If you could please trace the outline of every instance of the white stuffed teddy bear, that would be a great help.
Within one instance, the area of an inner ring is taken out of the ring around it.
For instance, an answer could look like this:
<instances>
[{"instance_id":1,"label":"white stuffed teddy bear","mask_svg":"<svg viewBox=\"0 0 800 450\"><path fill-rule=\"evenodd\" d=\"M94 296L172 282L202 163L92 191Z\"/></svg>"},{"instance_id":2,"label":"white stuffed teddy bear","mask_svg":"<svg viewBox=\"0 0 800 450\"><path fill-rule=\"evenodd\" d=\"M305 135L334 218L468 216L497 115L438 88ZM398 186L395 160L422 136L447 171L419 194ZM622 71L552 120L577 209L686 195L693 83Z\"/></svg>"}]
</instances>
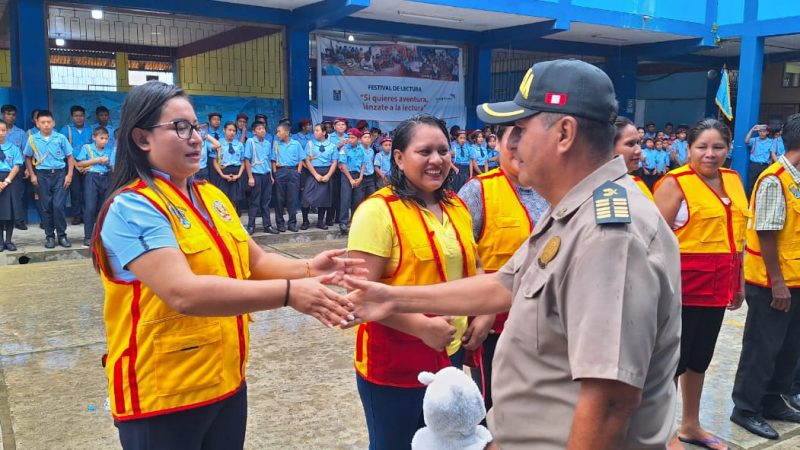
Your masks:
<instances>
[{"instance_id":1,"label":"white stuffed teddy bear","mask_svg":"<svg viewBox=\"0 0 800 450\"><path fill-rule=\"evenodd\" d=\"M423 401L423 410L426 427L419 429L415 434L411 443L412 450L483 450L492 440L492 436L488 429L480 424L486 413L483 399L477 385L461 370L454 367L447 367L435 374L428 372L421 372L418 376L419 381L428 386Z\"/></svg>"}]
</instances>

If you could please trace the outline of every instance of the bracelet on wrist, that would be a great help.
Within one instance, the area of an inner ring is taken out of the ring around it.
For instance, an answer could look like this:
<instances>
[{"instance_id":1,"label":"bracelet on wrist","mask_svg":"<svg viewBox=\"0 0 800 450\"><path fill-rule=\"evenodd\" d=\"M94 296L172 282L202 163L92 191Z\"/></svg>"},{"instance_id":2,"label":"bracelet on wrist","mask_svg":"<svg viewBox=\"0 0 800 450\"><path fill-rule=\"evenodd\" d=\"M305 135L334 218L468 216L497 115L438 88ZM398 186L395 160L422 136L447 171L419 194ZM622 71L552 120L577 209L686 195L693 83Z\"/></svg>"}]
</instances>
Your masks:
<instances>
[{"instance_id":1,"label":"bracelet on wrist","mask_svg":"<svg viewBox=\"0 0 800 450\"><path fill-rule=\"evenodd\" d=\"M291 284L290 286L290 281L288 278L286 281L286 286L285 297L283 307L287 307L289 303Z\"/></svg>"},{"instance_id":2,"label":"bracelet on wrist","mask_svg":"<svg viewBox=\"0 0 800 450\"><path fill-rule=\"evenodd\" d=\"M306 278L311 278L312 274L311 273L310 262L307 260L305 261L306 265Z\"/></svg>"}]
</instances>

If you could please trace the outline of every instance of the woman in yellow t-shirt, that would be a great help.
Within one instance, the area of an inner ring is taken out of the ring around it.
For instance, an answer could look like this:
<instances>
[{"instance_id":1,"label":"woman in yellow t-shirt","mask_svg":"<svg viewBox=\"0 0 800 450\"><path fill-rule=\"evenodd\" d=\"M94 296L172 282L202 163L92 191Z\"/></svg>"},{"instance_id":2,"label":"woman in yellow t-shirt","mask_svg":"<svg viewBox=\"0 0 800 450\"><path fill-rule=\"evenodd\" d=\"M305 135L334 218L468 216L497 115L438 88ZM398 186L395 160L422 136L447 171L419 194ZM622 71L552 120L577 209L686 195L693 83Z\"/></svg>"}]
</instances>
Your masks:
<instances>
[{"instance_id":1,"label":"woman in yellow t-shirt","mask_svg":"<svg viewBox=\"0 0 800 450\"><path fill-rule=\"evenodd\" d=\"M453 176L447 131L444 122L431 115L414 116L398 125L394 132L390 180L390 185L380 190L360 205L354 216L349 236L348 248L352 257L365 259L371 281L379 280L389 285L429 285L473 275L477 272L476 247L472 233L472 219L463 202L447 189ZM461 338L469 332L465 317L431 317L420 314L401 314L382 321L359 325L354 358L359 392L365 412L370 438L370 449L409 449L413 435L423 424L422 403L425 387L416 379L420 371L435 372L452 364L447 355L459 355Z\"/></svg>"}]
</instances>

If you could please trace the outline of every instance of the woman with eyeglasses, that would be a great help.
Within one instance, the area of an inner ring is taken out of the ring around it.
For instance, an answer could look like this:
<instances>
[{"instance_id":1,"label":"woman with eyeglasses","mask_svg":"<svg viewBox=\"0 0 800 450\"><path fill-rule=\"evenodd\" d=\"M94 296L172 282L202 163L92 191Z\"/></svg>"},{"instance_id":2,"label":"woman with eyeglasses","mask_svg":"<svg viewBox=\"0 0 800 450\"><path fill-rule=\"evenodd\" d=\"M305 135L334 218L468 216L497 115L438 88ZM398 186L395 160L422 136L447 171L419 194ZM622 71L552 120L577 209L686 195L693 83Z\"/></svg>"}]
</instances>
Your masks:
<instances>
[{"instance_id":1,"label":"woman with eyeglasses","mask_svg":"<svg viewBox=\"0 0 800 450\"><path fill-rule=\"evenodd\" d=\"M304 217L308 210L313 207L317 208L317 228L325 230L329 228L325 222L326 213L329 219L333 219L334 209L332 202L331 179L336 172L338 165L338 152L336 146L328 138L328 134L321 124L316 124L313 129L313 138L308 142L307 151L307 156L304 163L310 174L305 183L302 200L303 211Z\"/></svg>"},{"instance_id":2,"label":"woman with eyeglasses","mask_svg":"<svg viewBox=\"0 0 800 450\"><path fill-rule=\"evenodd\" d=\"M314 317L327 326L340 325L349 315L342 296L323 285L338 282L343 273L364 274L363 261L339 259L343 251L328 251L306 261L264 252L247 234L227 196L208 182L192 180L200 164L202 140L194 110L183 90L154 80L131 89L122 107L115 169L111 182L111 193L98 218L92 255L105 289L104 315L108 352L103 359L107 377L111 410L123 449L243 449L247 410L245 374L249 346L248 313L287 306Z\"/></svg>"},{"instance_id":3,"label":"woman with eyeglasses","mask_svg":"<svg viewBox=\"0 0 800 450\"><path fill-rule=\"evenodd\" d=\"M238 203L241 195L240 180L244 171L244 150L243 143L238 139L236 139L237 128L234 122L229 121L224 124L224 138L220 143L221 145L217 152L212 152L211 157L214 161L213 163L215 172L218 174L217 181L217 187L224 192L234 206L234 212L238 218Z\"/></svg>"}]
</instances>

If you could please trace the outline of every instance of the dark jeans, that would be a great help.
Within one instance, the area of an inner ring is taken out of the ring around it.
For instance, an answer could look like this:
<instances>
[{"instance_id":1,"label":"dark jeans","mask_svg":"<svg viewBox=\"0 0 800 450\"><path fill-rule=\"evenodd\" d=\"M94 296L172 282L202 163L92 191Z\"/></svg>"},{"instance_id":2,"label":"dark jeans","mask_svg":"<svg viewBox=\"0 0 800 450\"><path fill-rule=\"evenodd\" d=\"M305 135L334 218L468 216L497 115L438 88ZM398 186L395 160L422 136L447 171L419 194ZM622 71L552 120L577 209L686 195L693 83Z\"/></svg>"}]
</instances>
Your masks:
<instances>
[{"instance_id":1,"label":"dark jeans","mask_svg":"<svg viewBox=\"0 0 800 450\"><path fill-rule=\"evenodd\" d=\"M262 213L262 227L271 226L269 204L271 200L273 184L271 178L271 174L253 174L253 175L255 181L255 185L251 190L251 194L249 200L248 218L250 226L255 226L256 218L260 209Z\"/></svg>"},{"instance_id":2,"label":"dark jeans","mask_svg":"<svg viewBox=\"0 0 800 450\"><path fill-rule=\"evenodd\" d=\"M288 225L296 225L297 221L296 217L299 194L299 184L300 174L296 171L296 166L291 167L284 167L278 168L275 176L275 180L277 199L275 211L275 218L277 226L283 226L285 223L283 212L284 208L288 208L289 212Z\"/></svg>"},{"instance_id":3,"label":"dark jeans","mask_svg":"<svg viewBox=\"0 0 800 450\"><path fill-rule=\"evenodd\" d=\"M242 449L244 444L247 418L247 390L245 384L239 391L227 399L204 406L183 411L142 419L114 422L119 432L121 445L124 450L182 450L186 449L199 450L215 450Z\"/></svg>"},{"instance_id":4,"label":"dark jeans","mask_svg":"<svg viewBox=\"0 0 800 450\"><path fill-rule=\"evenodd\" d=\"M15 219L17 223L27 223L27 217L28 205L33 198L36 190L33 187L29 179L24 179L23 176L25 170L23 167L20 171L14 183L12 183L12 197ZM39 211L40 217L42 214L37 201L35 205Z\"/></svg>"},{"instance_id":5,"label":"dark jeans","mask_svg":"<svg viewBox=\"0 0 800 450\"><path fill-rule=\"evenodd\" d=\"M771 289L746 284L746 299L748 308L739 363L732 394L735 412L748 416L760 415L766 409L786 407L780 394L788 394L791 387L797 362L800 355L800 289L791 289L791 306L788 314L769 307L773 297Z\"/></svg>"},{"instance_id":6,"label":"dark jeans","mask_svg":"<svg viewBox=\"0 0 800 450\"><path fill-rule=\"evenodd\" d=\"M422 410L423 400L426 388L406 388L378 385L365 380L360 375L356 373L358 391L364 410L370 441L369 450L410 450L412 438L418 429L425 426Z\"/></svg>"},{"instance_id":7,"label":"dark jeans","mask_svg":"<svg viewBox=\"0 0 800 450\"><path fill-rule=\"evenodd\" d=\"M83 177L84 197L83 206L84 204L84 238L91 238L97 218L107 194L110 174L104 174L87 172Z\"/></svg>"},{"instance_id":8,"label":"dark jeans","mask_svg":"<svg viewBox=\"0 0 800 450\"><path fill-rule=\"evenodd\" d=\"M85 175L80 173L76 168L73 172L72 181L69 188L70 196L72 217L76 217L83 218L84 208L84 185Z\"/></svg>"},{"instance_id":9,"label":"dark jeans","mask_svg":"<svg viewBox=\"0 0 800 450\"><path fill-rule=\"evenodd\" d=\"M36 170L36 175L38 179L39 208L42 214L42 222L46 237L55 237L56 231L59 237L66 236L66 222L65 218L66 196L66 191L64 187L65 173L65 169L55 170L56 171L44 170Z\"/></svg>"},{"instance_id":10,"label":"dark jeans","mask_svg":"<svg viewBox=\"0 0 800 450\"><path fill-rule=\"evenodd\" d=\"M340 170L336 170L330 180L331 192L331 208L329 208L326 217L326 225L332 225L338 221L340 200L341 182L340 180L342 175Z\"/></svg>"},{"instance_id":11,"label":"dark jeans","mask_svg":"<svg viewBox=\"0 0 800 450\"><path fill-rule=\"evenodd\" d=\"M349 179L346 175L342 174L341 179L339 215L339 223L347 225L351 217L351 210L354 213L359 204L365 199L364 193L365 195L363 180L362 184L356 187L352 187ZM354 179L359 178L359 172L350 172L350 176Z\"/></svg>"}]
</instances>

